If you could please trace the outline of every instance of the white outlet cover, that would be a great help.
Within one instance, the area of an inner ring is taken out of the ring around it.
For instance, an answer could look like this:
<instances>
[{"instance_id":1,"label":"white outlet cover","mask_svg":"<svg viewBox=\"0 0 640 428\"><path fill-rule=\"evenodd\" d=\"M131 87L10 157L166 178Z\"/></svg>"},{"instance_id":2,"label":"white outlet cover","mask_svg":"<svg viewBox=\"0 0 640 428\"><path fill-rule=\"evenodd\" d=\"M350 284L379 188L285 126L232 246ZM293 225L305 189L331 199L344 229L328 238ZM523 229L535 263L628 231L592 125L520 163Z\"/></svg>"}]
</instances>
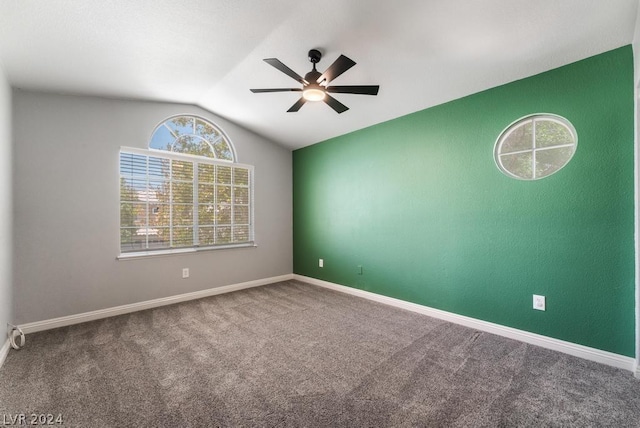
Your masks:
<instances>
[{"instance_id":1,"label":"white outlet cover","mask_svg":"<svg viewBox=\"0 0 640 428\"><path fill-rule=\"evenodd\" d=\"M319 259L319 267L322 268L324 264L324 263L323 259Z\"/></svg>"},{"instance_id":2,"label":"white outlet cover","mask_svg":"<svg viewBox=\"0 0 640 428\"><path fill-rule=\"evenodd\" d=\"M189 268L183 268L182 271L182 278L189 278Z\"/></svg>"},{"instance_id":3,"label":"white outlet cover","mask_svg":"<svg viewBox=\"0 0 640 428\"><path fill-rule=\"evenodd\" d=\"M546 300L545 296L539 295L533 295L533 309L544 311L546 310Z\"/></svg>"}]
</instances>

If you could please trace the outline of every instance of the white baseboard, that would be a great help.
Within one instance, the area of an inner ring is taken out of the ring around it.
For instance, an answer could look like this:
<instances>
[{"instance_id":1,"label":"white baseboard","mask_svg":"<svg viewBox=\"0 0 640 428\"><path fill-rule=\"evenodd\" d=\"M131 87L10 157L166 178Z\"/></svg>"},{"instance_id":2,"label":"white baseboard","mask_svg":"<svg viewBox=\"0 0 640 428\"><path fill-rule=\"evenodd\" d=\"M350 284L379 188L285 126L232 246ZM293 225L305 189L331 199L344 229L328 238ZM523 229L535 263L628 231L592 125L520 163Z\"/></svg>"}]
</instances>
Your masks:
<instances>
[{"instance_id":1,"label":"white baseboard","mask_svg":"<svg viewBox=\"0 0 640 428\"><path fill-rule=\"evenodd\" d=\"M18 325L25 334L57 328L110 317L143 310L201 298L245 289L293 279L293 274L284 275L240 283L193 292L162 298L93 311L46 320L39 321Z\"/></svg>"},{"instance_id":2,"label":"white baseboard","mask_svg":"<svg viewBox=\"0 0 640 428\"><path fill-rule=\"evenodd\" d=\"M433 317L469 327L478 330L517 340L592 361L635 372L636 377L640 377L640 368L636 367L636 360L633 358L549 337L464 316L441 310L377 294L301 275L293 274L294 279L308 283L364 298Z\"/></svg>"},{"instance_id":3,"label":"white baseboard","mask_svg":"<svg viewBox=\"0 0 640 428\"><path fill-rule=\"evenodd\" d=\"M293 279L386 304L483 331L561 352L588 360L631 371L640 379L640 367L633 358L593 348L516 329L397 299L333 283L295 274L288 274L280 276L245 282L162 298L46 320L38 321L19 325L22 331L27 334L110 317L133 312L245 289ZM0 368L10 349L10 344L8 338L0 349Z\"/></svg>"},{"instance_id":4,"label":"white baseboard","mask_svg":"<svg viewBox=\"0 0 640 428\"><path fill-rule=\"evenodd\" d=\"M4 343L0 349L0 369L1 369L8 354L10 349L10 342L8 338L7 338Z\"/></svg>"}]
</instances>

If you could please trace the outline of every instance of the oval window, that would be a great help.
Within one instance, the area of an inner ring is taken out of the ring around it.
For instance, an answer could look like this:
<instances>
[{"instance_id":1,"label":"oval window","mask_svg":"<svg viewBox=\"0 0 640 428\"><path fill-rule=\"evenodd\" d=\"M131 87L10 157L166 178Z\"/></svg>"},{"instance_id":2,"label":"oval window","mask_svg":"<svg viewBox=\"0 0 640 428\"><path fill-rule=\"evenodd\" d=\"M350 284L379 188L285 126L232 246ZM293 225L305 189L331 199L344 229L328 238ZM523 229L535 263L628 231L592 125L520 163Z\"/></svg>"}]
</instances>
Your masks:
<instances>
[{"instance_id":1,"label":"oval window","mask_svg":"<svg viewBox=\"0 0 640 428\"><path fill-rule=\"evenodd\" d=\"M506 128L500 135L495 145L494 156L498 168L509 177L524 180L534 180L546 177L560 170L570 161L576 150L577 144L577 133L571 123L563 117L549 114L536 114L521 118Z\"/></svg>"}]
</instances>

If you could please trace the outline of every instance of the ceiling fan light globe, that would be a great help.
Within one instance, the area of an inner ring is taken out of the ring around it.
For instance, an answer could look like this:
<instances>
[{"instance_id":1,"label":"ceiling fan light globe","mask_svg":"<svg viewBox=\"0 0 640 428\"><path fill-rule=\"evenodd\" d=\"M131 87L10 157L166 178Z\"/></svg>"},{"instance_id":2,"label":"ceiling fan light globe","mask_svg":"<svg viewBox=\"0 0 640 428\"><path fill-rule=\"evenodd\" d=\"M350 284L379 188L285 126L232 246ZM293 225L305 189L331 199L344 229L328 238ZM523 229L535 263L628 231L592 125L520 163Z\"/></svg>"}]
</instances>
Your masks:
<instances>
[{"instance_id":1,"label":"ceiling fan light globe","mask_svg":"<svg viewBox=\"0 0 640 428\"><path fill-rule=\"evenodd\" d=\"M312 88L308 88L304 90L303 89L303 94L302 94L305 100L310 101L322 101L324 100L326 95L324 91L323 90L316 87Z\"/></svg>"}]
</instances>

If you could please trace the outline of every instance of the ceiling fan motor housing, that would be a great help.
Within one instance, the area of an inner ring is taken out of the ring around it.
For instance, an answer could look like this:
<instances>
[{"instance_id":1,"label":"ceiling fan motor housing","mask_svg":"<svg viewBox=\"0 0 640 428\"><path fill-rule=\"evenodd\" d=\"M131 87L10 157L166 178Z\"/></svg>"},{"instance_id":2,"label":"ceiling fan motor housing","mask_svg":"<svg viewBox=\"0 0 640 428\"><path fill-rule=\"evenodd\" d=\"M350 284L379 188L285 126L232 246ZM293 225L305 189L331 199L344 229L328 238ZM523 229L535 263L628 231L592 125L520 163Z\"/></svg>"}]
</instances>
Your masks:
<instances>
[{"instance_id":1,"label":"ceiling fan motor housing","mask_svg":"<svg viewBox=\"0 0 640 428\"><path fill-rule=\"evenodd\" d=\"M321 74L321 73L316 70L315 71L315 67L312 71L308 72L305 76L305 80L310 84L316 83L317 79L320 78Z\"/></svg>"}]
</instances>

